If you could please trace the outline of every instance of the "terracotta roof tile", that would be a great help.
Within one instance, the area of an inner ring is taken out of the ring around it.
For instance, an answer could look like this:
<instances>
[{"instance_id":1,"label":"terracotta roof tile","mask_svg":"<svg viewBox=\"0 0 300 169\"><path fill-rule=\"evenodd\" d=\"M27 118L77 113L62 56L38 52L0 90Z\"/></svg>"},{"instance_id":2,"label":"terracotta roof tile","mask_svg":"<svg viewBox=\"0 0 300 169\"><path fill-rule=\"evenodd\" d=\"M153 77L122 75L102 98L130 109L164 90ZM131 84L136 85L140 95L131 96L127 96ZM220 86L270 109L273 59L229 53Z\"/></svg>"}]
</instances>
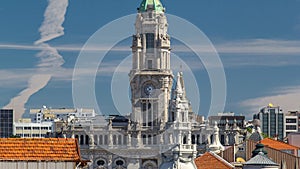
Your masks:
<instances>
[{"instance_id":1,"label":"terracotta roof tile","mask_svg":"<svg viewBox=\"0 0 300 169\"><path fill-rule=\"evenodd\" d=\"M80 156L79 149L76 139L50 138L0 138L0 160L5 161L80 161Z\"/></svg>"},{"instance_id":2,"label":"terracotta roof tile","mask_svg":"<svg viewBox=\"0 0 300 169\"><path fill-rule=\"evenodd\" d=\"M270 138L266 138L260 141L260 142L265 145L272 148L279 150L296 150L300 149L300 148L286 143L281 141L275 140Z\"/></svg>"},{"instance_id":3,"label":"terracotta roof tile","mask_svg":"<svg viewBox=\"0 0 300 169\"><path fill-rule=\"evenodd\" d=\"M223 159L217 155L209 152L206 152L206 153L199 157L195 159L195 163L197 167L197 169L233 169L234 167Z\"/></svg>"}]
</instances>

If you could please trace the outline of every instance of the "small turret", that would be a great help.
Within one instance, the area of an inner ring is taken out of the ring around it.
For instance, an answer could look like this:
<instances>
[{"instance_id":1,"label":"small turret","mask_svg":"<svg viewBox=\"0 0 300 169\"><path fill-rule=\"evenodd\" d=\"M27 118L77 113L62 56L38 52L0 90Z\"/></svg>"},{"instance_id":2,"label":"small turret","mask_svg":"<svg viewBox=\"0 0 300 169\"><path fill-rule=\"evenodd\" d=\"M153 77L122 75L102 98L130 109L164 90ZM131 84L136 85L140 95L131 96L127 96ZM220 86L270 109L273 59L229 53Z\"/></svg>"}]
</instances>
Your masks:
<instances>
[{"instance_id":1,"label":"small turret","mask_svg":"<svg viewBox=\"0 0 300 169\"><path fill-rule=\"evenodd\" d=\"M209 151L216 153L220 153L220 152L225 150L224 146L221 143L219 137L219 129L217 125L217 123L216 121L213 129L214 129L213 139L211 145L209 145Z\"/></svg>"}]
</instances>

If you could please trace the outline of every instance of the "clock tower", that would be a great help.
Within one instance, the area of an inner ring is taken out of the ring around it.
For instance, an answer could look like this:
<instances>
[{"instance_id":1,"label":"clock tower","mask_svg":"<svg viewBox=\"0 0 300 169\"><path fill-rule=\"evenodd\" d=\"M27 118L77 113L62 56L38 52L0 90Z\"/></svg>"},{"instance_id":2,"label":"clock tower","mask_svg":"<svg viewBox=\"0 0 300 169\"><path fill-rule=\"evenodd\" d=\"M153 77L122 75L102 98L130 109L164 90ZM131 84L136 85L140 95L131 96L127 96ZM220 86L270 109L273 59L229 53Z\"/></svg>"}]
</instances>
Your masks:
<instances>
[{"instance_id":1,"label":"clock tower","mask_svg":"<svg viewBox=\"0 0 300 169\"><path fill-rule=\"evenodd\" d=\"M143 0L138 10L135 26L136 32L133 36L132 49L132 68L129 75L130 79L131 95L132 109L131 120L138 128L151 130L164 126L168 119L168 110L173 80L173 75L170 66L170 37L167 32L168 26L167 19L164 13L165 9L164 8L159 0Z\"/></svg>"}]
</instances>

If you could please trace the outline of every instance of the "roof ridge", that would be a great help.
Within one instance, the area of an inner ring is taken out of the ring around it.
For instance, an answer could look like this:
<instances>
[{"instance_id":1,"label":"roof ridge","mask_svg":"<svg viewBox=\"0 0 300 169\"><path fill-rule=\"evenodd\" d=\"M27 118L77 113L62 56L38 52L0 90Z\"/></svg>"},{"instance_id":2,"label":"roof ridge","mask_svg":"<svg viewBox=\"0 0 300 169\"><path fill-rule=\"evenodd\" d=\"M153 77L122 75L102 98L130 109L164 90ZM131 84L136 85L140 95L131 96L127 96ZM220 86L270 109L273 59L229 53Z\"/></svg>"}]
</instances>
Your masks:
<instances>
[{"instance_id":1,"label":"roof ridge","mask_svg":"<svg viewBox=\"0 0 300 169\"><path fill-rule=\"evenodd\" d=\"M232 167L233 169L234 166L224 159L218 155L213 152L207 152L209 153L213 156L220 161L224 163L230 167Z\"/></svg>"}]
</instances>

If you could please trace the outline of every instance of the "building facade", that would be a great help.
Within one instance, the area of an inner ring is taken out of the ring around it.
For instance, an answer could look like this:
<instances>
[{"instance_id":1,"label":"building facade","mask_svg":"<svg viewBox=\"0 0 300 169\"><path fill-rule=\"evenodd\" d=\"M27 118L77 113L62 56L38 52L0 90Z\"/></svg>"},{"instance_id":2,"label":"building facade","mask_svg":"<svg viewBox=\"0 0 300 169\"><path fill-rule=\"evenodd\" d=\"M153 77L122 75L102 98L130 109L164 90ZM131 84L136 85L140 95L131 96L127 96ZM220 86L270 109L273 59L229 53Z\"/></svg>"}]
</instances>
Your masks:
<instances>
[{"instance_id":1,"label":"building facade","mask_svg":"<svg viewBox=\"0 0 300 169\"><path fill-rule=\"evenodd\" d=\"M285 114L285 135L287 136L291 133L293 133L298 132L299 128L299 122L298 117L299 119L298 111L290 111Z\"/></svg>"},{"instance_id":2,"label":"building facade","mask_svg":"<svg viewBox=\"0 0 300 169\"><path fill-rule=\"evenodd\" d=\"M51 122L32 123L31 123L31 121L29 122L18 122L14 124L14 135L23 138L44 138L46 137L48 133L52 133L53 123Z\"/></svg>"},{"instance_id":3,"label":"building facade","mask_svg":"<svg viewBox=\"0 0 300 169\"><path fill-rule=\"evenodd\" d=\"M213 124L217 123L219 129L220 139L221 143L226 146L230 146L232 145L241 143L244 139L244 137L245 136L241 135L241 129L244 129L245 127L245 116L238 116L233 114L235 113L218 113L218 115L216 116L212 116L208 117L209 123L212 127Z\"/></svg>"},{"instance_id":4,"label":"building facade","mask_svg":"<svg viewBox=\"0 0 300 169\"><path fill-rule=\"evenodd\" d=\"M261 109L260 112L254 115L254 119L259 119L261 123L261 128L262 132L270 137L277 137L281 140L283 140L286 135L285 130L285 119L284 114L282 110L279 106L274 106L271 104L269 104L269 105Z\"/></svg>"},{"instance_id":5,"label":"building facade","mask_svg":"<svg viewBox=\"0 0 300 169\"><path fill-rule=\"evenodd\" d=\"M0 138L7 138L12 136L13 135L13 131L14 115L14 111L11 109L0 109Z\"/></svg>"},{"instance_id":6,"label":"building facade","mask_svg":"<svg viewBox=\"0 0 300 169\"><path fill-rule=\"evenodd\" d=\"M82 157L91 161L89 168L94 168L117 169L121 168L134 169L167 169L197 169L194 160L198 153L208 151L219 153L225 149L220 142L219 135L219 128L217 123L211 124L203 122L203 119L193 113L186 91L183 74L179 71L175 77L172 71L170 54L171 46L171 40L168 34L168 23L165 14L165 9L159 0L143 0L138 10L135 25L136 32L133 36L132 47L132 68L129 74L129 78L131 97L132 111L130 115L125 117L121 116L113 116L105 117L98 115L92 116L88 118L70 117L53 130L60 129L64 137L68 137L77 138L80 145Z\"/></svg>"}]
</instances>

